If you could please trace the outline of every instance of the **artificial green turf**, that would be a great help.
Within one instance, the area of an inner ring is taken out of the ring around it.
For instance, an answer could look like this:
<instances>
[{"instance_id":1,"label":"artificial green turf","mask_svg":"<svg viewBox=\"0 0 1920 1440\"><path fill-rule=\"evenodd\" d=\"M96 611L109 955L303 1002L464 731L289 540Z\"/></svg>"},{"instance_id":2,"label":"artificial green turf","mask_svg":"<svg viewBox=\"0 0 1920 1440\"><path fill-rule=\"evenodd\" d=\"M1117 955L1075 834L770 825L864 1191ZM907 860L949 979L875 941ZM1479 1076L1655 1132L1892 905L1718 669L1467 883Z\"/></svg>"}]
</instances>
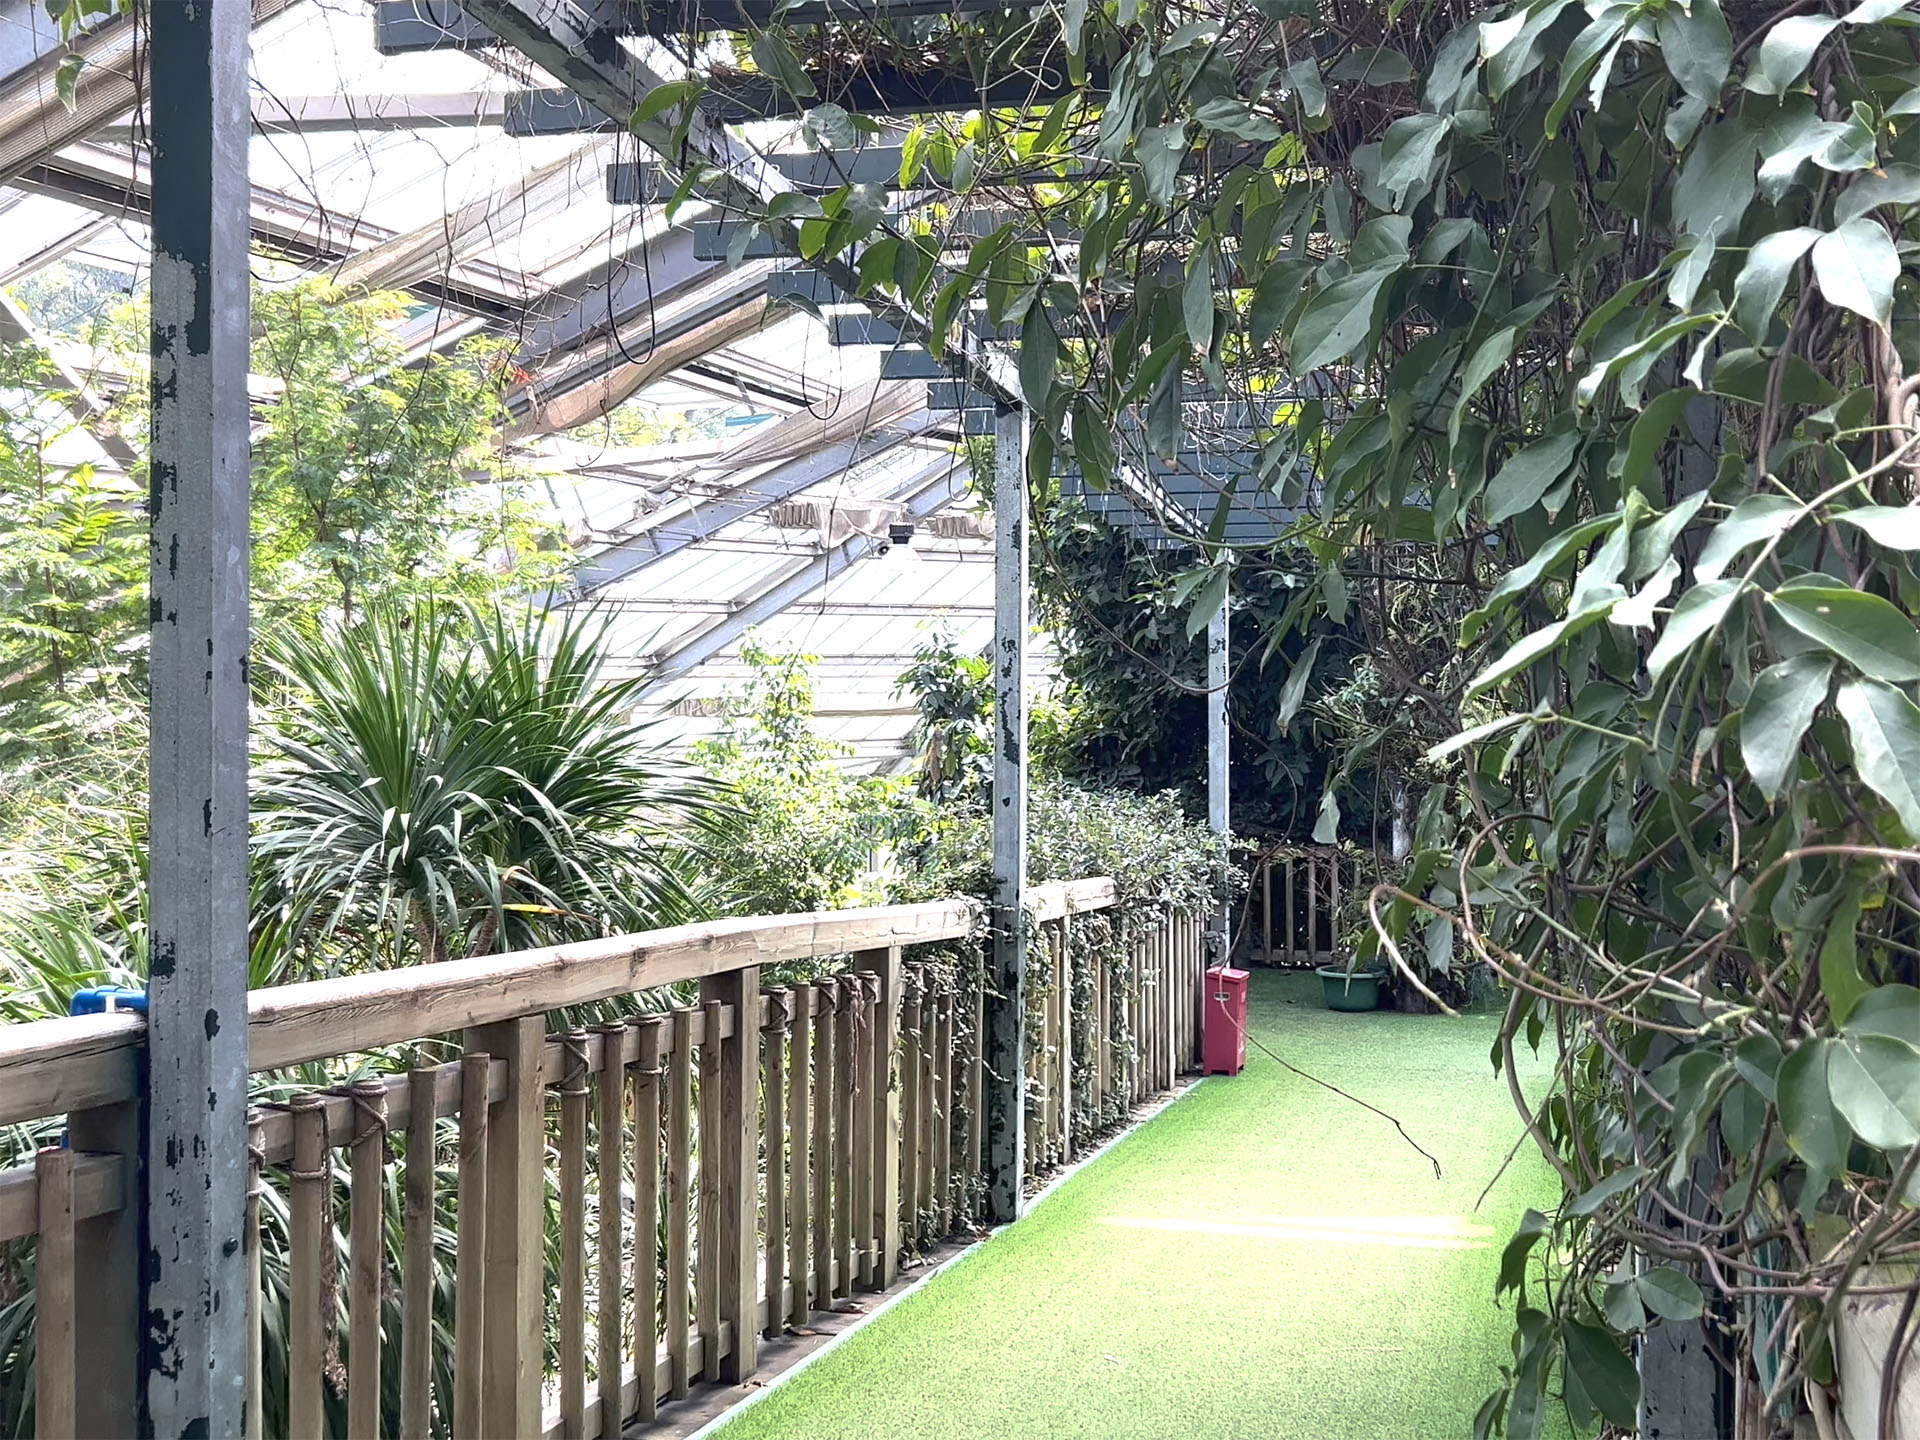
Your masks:
<instances>
[{"instance_id":1,"label":"artificial green turf","mask_svg":"<svg viewBox=\"0 0 1920 1440\"><path fill-rule=\"evenodd\" d=\"M1383 1120L1288 1072L1252 1047L1242 1076L1210 1079L1065 1183L1033 1211L723 1426L718 1440L1072 1437L1191 1437L1196 1440L1464 1440L1508 1350L1511 1317L1492 1300L1499 1252L1523 1209L1555 1198L1551 1173L1527 1146L1477 1211L1474 1204L1521 1131L1504 1083L1488 1065L1495 1020L1326 1012L1313 977L1255 972L1251 1031L1281 1056L1392 1113L1443 1164L1443 1178ZM1470 1248L1428 1248L1399 1237L1428 1234L1463 1239Z\"/></svg>"}]
</instances>

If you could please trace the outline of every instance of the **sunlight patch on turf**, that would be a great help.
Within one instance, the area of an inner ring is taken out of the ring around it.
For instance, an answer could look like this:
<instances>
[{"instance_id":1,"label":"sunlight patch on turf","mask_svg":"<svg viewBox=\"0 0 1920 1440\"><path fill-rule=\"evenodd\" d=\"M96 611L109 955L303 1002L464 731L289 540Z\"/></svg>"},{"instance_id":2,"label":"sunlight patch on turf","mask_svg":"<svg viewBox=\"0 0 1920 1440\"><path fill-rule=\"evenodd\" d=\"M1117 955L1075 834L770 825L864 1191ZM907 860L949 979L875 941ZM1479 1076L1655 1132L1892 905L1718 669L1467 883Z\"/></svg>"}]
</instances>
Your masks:
<instances>
[{"instance_id":1,"label":"sunlight patch on turf","mask_svg":"<svg viewBox=\"0 0 1920 1440\"><path fill-rule=\"evenodd\" d=\"M1492 1227L1461 1216L1413 1216L1375 1217L1253 1217L1231 1221L1161 1217L1105 1216L1102 1223L1123 1228L1272 1240L1450 1250L1483 1250L1491 1244Z\"/></svg>"}]
</instances>

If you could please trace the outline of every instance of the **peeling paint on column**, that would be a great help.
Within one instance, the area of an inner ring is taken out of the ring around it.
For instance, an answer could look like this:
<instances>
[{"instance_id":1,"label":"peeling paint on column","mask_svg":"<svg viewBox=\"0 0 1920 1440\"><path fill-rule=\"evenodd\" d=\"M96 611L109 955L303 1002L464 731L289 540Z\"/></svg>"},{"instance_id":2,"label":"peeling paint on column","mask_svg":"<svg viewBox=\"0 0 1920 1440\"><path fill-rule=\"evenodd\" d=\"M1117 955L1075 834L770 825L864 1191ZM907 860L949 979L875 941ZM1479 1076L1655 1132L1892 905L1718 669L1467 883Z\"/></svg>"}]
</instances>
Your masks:
<instances>
[{"instance_id":1,"label":"peeling paint on column","mask_svg":"<svg viewBox=\"0 0 1920 1440\"><path fill-rule=\"evenodd\" d=\"M247 924L248 362L248 0L195 0L150 10L153 157L150 504L151 752L149 845L151 953L147 1064L146 1262L143 1268L141 1429L159 1437L241 1437L245 1428L246 1307L226 1302L244 1293Z\"/></svg>"},{"instance_id":2,"label":"peeling paint on column","mask_svg":"<svg viewBox=\"0 0 1920 1440\"><path fill-rule=\"evenodd\" d=\"M1229 700L1230 674L1229 621L1231 578L1229 570L1228 589L1217 612L1209 619L1207 658L1208 670L1207 731L1209 828L1222 837L1230 832L1230 745ZM1216 876L1217 905L1212 921L1213 930L1224 936L1230 925L1226 873Z\"/></svg>"},{"instance_id":3,"label":"peeling paint on column","mask_svg":"<svg viewBox=\"0 0 1920 1440\"><path fill-rule=\"evenodd\" d=\"M989 1216L1000 1223L1017 1219L1023 1204L1026 950L1022 910L1026 871L1027 710L1025 656L1028 639L1029 564L1026 508L1027 416L1022 409L1001 410L995 430L995 747L992 792L992 986L986 1009L986 1177Z\"/></svg>"}]
</instances>

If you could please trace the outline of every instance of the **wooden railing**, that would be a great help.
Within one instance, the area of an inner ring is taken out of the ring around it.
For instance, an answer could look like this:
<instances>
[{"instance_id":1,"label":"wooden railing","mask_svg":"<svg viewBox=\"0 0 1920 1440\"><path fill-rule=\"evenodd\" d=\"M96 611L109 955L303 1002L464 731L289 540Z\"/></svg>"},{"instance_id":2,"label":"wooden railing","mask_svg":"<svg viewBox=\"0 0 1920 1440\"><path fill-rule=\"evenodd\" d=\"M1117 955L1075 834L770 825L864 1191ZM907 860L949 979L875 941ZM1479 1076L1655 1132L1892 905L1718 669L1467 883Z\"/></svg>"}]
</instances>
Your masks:
<instances>
[{"instance_id":1,"label":"wooden railing","mask_svg":"<svg viewBox=\"0 0 1920 1440\"><path fill-rule=\"evenodd\" d=\"M894 1284L900 1264L983 1213L981 907L954 901L812 915L746 919L254 992L249 1033L257 1092L276 1097L251 1113L249 1428L254 1435L613 1435L704 1382L754 1375L760 1339L856 1293ZM0 1028L0 1123L65 1116L69 1141L0 1176L0 1242L35 1236L37 1432L42 1436L130 1433L137 1388L140 1019L104 1015ZM1162 912L1128 917L1128 961L1110 967L1074 931L1120 924L1112 882L1099 878L1031 890L1026 1167L1031 1178L1083 1152L1094 1137L1198 1065L1203 961L1197 919ZM700 1001L575 1029L561 1010L652 993L697 980ZM814 961L818 979L762 990L761 966Z\"/></svg>"},{"instance_id":2,"label":"wooden railing","mask_svg":"<svg viewBox=\"0 0 1920 1440\"><path fill-rule=\"evenodd\" d=\"M1349 891L1360 882L1356 857L1336 846L1290 846L1263 853L1255 863L1255 890L1257 894L1262 955L1266 963L1277 965L1326 965L1340 955L1339 914L1343 890Z\"/></svg>"}]
</instances>

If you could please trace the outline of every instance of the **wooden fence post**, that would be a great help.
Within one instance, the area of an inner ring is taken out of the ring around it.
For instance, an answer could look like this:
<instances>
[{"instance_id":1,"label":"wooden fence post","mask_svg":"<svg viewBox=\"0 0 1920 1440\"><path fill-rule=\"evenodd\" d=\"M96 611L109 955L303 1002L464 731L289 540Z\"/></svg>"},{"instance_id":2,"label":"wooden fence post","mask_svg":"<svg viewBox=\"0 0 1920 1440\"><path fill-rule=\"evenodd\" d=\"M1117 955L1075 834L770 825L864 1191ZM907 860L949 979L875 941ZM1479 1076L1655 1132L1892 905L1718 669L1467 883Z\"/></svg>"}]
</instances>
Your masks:
<instances>
[{"instance_id":1,"label":"wooden fence post","mask_svg":"<svg viewBox=\"0 0 1920 1440\"><path fill-rule=\"evenodd\" d=\"M139 1362L140 1209L146 1193L140 1166L140 1102L130 1101L68 1114L69 1145L76 1154L118 1154L121 1158L121 1204L110 1212L75 1224L75 1272L86 1279L76 1295L76 1367L87 1378L74 1403L75 1434L85 1440L107 1440L137 1433Z\"/></svg>"},{"instance_id":2,"label":"wooden fence post","mask_svg":"<svg viewBox=\"0 0 1920 1440\"><path fill-rule=\"evenodd\" d=\"M79 1288L74 1215L74 1151L57 1145L40 1148L35 1157L37 1214L36 1335L36 1435L44 1440L59 1440L77 1432L76 1399L82 1384L76 1366L76 1307Z\"/></svg>"},{"instance_id":3,"label":"wooden fence post","mask_svg":"<svg viewBox=\"0 0 1920 1440\"><path fill-rule=\"evenodd\" d=\"M719 1263L720 1319L733 1325L733 1347L722 1363L719 1377L734 1384L749 1378L757 1368L758 1326L757 1301L757 1138L759 1127L760 980L758 967L747 967L701 980L702 999L732 1006L735 1022L733 1038L724 1047L721 1070L722 1104L718 1155L722 1190ZM713 1137L703 1136L703 1144L712 1144Z\"/></svg>"},{"instance_id":4,"label":"wooden fence post","mask_svg":"<svg viewBox=\"0 0 1920 1440\"><path fill-rule=\"evenodd\" d=\"M544 1212L545 1098L541 1067L545 1036L545 1016L536 1015L468 1029L465 1048L484 1053L506 1070L506 1096L489 1107L487 1148L488 1164L483 1387L481 1433L522 1436L540 1434L544 1346Z\"/></svg>"},{"instance_id":5,"label":"wooden fence post","mask_svg":"<svg viewBox=\"0 0 1920 1440\"><path fill-rule=\"evenodd\" d=\"M894 1073L900 1021L902 948L896 946L862 952L854 957L856 966L877 978L879 991L871 1038L873 1049L873 1230L879 1251L873 1282L884 1290L897 1280L901 1244L900 1181L901 1112L900 1089Z\"/></svg>"}]
</instances>

